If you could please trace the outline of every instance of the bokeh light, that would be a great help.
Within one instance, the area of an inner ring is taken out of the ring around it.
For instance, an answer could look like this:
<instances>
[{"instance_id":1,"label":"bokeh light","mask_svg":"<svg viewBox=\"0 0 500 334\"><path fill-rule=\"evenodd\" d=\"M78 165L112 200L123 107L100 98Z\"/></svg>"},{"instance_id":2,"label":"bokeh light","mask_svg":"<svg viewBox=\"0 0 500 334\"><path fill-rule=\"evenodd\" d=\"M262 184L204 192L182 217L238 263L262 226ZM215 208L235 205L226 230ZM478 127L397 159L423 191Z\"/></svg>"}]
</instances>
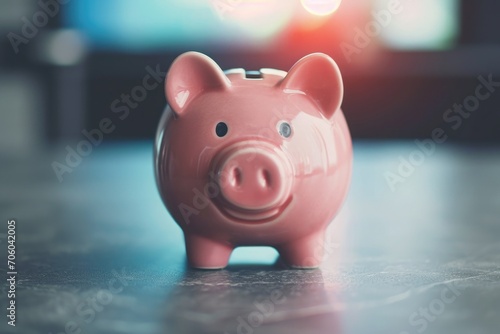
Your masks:
<instances>
[{"instance_id":1,"label":"bokeh light","mask_svg":"<svg viewBox=\"0 0 500 334\"><path fill-rule=\"evenodd\" d=\"M230 29L243 32L249 39L263 42L271 39L284 30L291 21L293 17L295 7L290 1L277 0L257 1L239 0L236 6L226 10L224 13L223 22L227 24L228 29Z\"/></svg>"},{"instance_id":2,"label":"bokeh light","mask_svg":"<svg viewBox=\"0 0 500 334\"><path fill-rule=\"evenodd\" d=\"M421 0L406 3L401 13L392 16L387 27L381 31L380 37L383 43L390 48L401 50L442 50L452 48L459 36L460 1L456 0ZM375 12L389 8L390 0L377 0L375 3Z\"/></svg>"},{"instance_id":3,"label":"bokeh light","mask_svg":"<svg viewBox=\"0 0 500 334\"><path fill-rule=\"evenodd\" d=\"M312 14L320 16L324 16L329 15L336 11L340 5L342 0L301 0L302 5L306 10Z\"/></svg>"}]
</instances>

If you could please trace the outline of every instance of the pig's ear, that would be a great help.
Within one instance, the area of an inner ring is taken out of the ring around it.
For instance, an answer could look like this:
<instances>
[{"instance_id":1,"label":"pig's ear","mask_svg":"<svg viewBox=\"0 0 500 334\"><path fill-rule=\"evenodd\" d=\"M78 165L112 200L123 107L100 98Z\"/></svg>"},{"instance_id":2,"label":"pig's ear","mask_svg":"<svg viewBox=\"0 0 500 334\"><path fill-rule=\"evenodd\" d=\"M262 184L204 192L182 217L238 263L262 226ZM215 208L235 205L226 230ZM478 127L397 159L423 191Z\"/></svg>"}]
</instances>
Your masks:
<instances>
[{"instance_id":1,"label":"pig's ear","mask_svg":"<svg viewBox=\"0 0 500 334\"><path fill-rule=\"evenodd\" d=\"M299 91L307 95L317 103L325 117L330 118L340 107L343 97L343 84L340 71L336 63L327 55L320 53L315 53L304 57L294 65L283 80L279 84L282 90L291 92L295 91Z\"/></svg>"},{"instance_id":2,"label":"pig's ear","mask_svg":"<svg viewBox=\"0 0 500 334\"><path fill-rule=\"evenodd\" d=\"M226 89L230 86L230 82L221 69L212 59L203 54L195 52L187 52L178 57L173 63L167 75L165 86L165 91L168 103L177 115L182 115L191 101L199 95L207 91L222 90Z\"/></svg>"}]
</instances>

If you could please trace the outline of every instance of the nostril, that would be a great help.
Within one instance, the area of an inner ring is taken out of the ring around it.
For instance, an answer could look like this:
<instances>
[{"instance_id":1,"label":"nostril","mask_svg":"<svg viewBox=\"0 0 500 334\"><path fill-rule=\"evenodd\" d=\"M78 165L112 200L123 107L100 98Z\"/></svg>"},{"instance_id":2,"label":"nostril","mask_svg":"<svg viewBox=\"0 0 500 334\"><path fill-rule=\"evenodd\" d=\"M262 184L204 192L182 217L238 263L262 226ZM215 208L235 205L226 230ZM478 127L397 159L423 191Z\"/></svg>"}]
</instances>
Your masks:
<instances>
[{"instance_id":1,"label":"nostril","mask_svg":"<svg viewBox=\"0 0 500 334\"><path fill-rule=\"evenodd\" d=\"M259 182L262 188L269 188L271 185L271 176L269 171L265 169L262 169L259 173Z\"/></svg>"},{"instance_id":2,"label":"nostril","mask_svg":"<svg viewBox=\"0 0 500 334\"><path fill-rule=\"evenodd\" d=\"M230 175L230 182L231 186L236 187L240 187L242 182L242 173L240 169L241 168L235 167L231 170Z\"/></svg>"}]
</instances>

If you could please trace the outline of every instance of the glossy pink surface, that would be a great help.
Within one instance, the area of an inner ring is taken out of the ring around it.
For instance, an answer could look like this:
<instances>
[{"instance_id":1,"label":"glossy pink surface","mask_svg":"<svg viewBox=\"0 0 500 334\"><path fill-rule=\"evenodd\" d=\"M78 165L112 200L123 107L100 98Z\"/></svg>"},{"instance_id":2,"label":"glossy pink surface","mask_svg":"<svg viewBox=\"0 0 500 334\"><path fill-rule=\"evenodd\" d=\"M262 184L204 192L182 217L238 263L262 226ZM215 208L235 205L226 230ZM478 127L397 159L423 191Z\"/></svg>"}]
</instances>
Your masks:
<instances>
[{"instance_id":1,"label":"glossy pink surface","mask_svg":"<svg viewBox=\"0 0 500 334\"><path fill-rule=\"evenodd\" d=\"M246 245L265 245L275 247L288 265L299 268L314 268L320 264L325 229L340 209L349 188L352 164L352 144L346 121L340 108L343 92L341 75L335 61L323 54L311 54L298 61L288 73L276 70L262 69L260 79L247 78L244 70L237 69L223 72L213 60L199 53L189 52L176 59L168 73L165 87L168 105L159 126L155 150L155 165L158 188L169 211L184 232L189 263L196 268L212 269L225 267L234 247Z\"/></svg>"}]
</instances>

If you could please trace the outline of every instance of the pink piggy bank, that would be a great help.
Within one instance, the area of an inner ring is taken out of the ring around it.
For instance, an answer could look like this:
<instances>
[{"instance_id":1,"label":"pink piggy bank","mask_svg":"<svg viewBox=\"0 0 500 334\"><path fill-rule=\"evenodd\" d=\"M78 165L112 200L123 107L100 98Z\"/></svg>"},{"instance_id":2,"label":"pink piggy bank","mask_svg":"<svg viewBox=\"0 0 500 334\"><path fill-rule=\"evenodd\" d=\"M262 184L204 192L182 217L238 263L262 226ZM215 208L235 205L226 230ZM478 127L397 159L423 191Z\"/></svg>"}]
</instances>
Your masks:
<instances>
[{"instance_id":1,"label":"pink piggy bank","mask_svg":"<svg viewBox=\"0 0 500 334\"><path fill-rule=\"evenodd\" d=\"M225 268L234 247L263 245L275 247L287 265L297 268L316 268L321 262L325 230L341 207L348 191L352 166L352 144L347 124L340 107L343 96L343 85L341 75L335 62L325 54L311 54L298 61L288 73L272 69L249 72L239 69L224 71L211 59L201 53L189 52L177 57L167 75L165 88L168 106L160 122L155 145L155 169L158 188L166 207L184 232L187 256L190 265L197 268L212 269Z\"/></svg>"}]
</instances>

